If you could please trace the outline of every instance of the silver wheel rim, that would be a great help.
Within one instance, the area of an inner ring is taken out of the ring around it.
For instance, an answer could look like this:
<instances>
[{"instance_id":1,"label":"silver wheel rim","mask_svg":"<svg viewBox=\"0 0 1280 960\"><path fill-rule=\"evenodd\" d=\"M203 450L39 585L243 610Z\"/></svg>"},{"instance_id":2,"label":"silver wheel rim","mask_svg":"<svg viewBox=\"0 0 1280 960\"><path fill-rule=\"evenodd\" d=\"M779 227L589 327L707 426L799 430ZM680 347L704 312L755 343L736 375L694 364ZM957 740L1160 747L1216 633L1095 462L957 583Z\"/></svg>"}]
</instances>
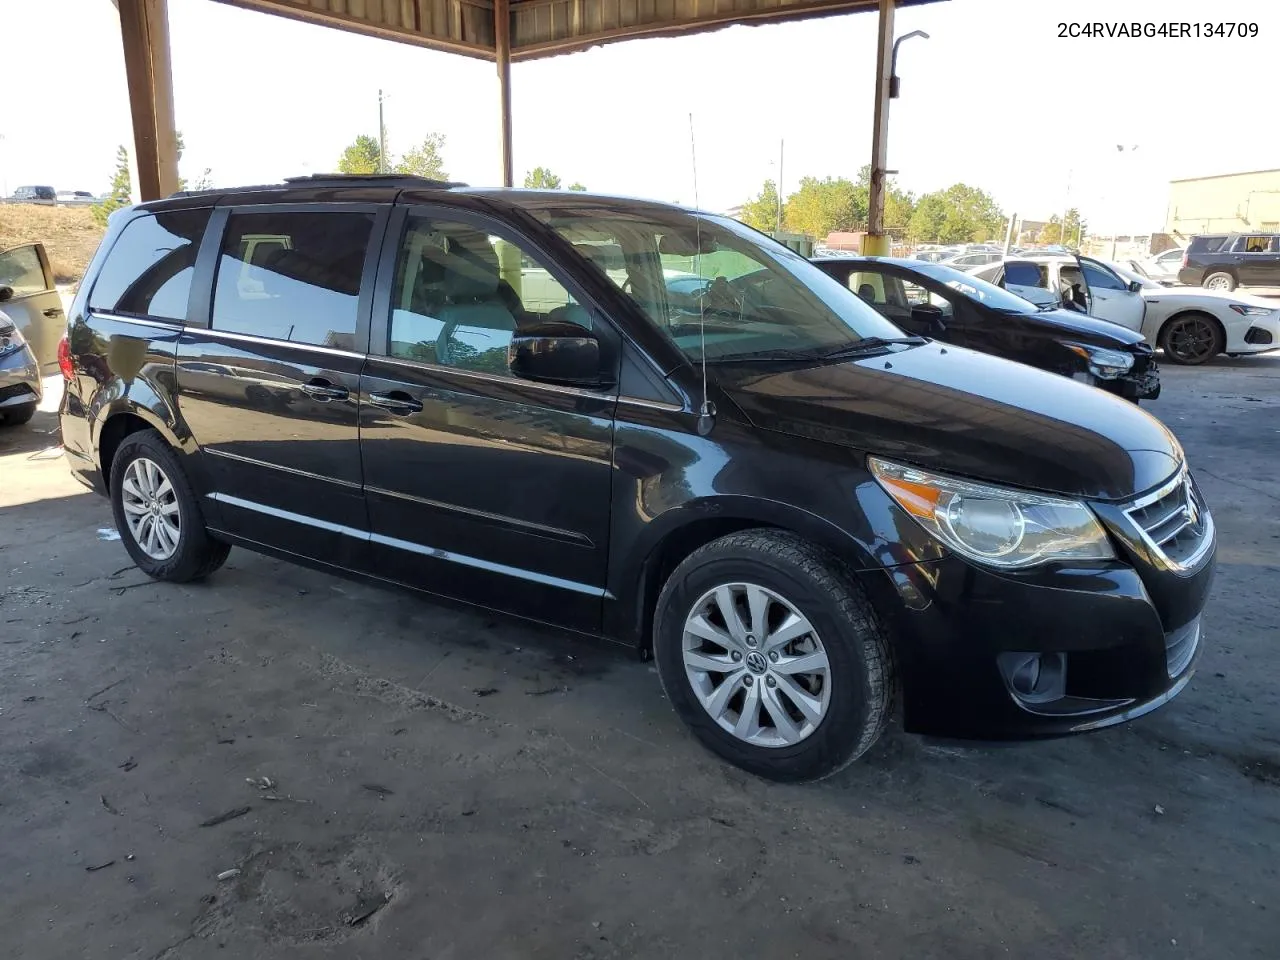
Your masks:
<instances>
[{"instance_id":1,"label":"silver wheel rim","mask_svg":"<svg viewBox=\"0 0 1280 960\"><path fill-rule=\"evenodd\" d=\"M124 473L121 485L121 500L129 532L134 541L147 556L158 561L168 560L176 552L180 538L181 514L175 491L169 479L160 466L148 458L140 457L129 464Z\"/></svg>"},{"instance_id":2,"label":"silver wheel rim","mask_svg":"<svg viewBox=\"0 0 1280 960\"><path fill-rule=\"evenodd\" d=\"M779 748L795 745L810 736L822 722L830 703L831 675L827 653L813 625L794 605L772 590L750 583L728 583L709 590L693 605L684 625L682 655L689 684L707 714L723 729L744 742L760 747Z\"/></svg>"},{"instance_id":3,"label":"silver wheel rim","mask_svg":"<svg viewBox=\"0 0 1280 960\"><path fill-rule=\"evenodd\" d=\"M1221 276L1213 276L1205 285L1207 289L1216 290L1226 290L1229 285L1229 280Z\"/></svg>"}]
</instances>

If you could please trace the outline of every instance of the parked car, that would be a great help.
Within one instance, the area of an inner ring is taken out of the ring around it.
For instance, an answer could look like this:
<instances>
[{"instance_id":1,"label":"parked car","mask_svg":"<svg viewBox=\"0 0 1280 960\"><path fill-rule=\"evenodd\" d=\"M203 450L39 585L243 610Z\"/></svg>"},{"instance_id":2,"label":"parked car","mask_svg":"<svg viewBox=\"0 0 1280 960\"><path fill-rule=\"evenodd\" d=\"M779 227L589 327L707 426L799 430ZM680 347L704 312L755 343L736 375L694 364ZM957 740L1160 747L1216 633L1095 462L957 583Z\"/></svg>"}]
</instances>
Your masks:
<instances>
[{"instance_id":1,"label":"parked car","mask_svg":"<svg viewBox=\"0 0 1280 960\"><path fill-rule=\"evenodd\" d=\"M1133 271L1158 283L1166 283L1170 284L1177 280L1185 254L1183 248L1172 248L1136 262Z\"/></svg>"},{"instance_id":2,"label":"parked car","mask_svg":"<svg viewBox=\"0 0 1280 960\"><path fill-rule=\"evenodd\" d=\"M51 204L56 203L56 192L53 187L44 185L17 186L11 197L14 202Z\"/></svg>"},{"instance_id":3,"label":"parked car","mask_svg":"<svg viewBox=\"0 0 1280 960\"><path fill-rule=\"evenodd\" d=\"M1005 258L1001 252L978 251L966 253L943 259L938 262L948 267L961 270L1001 261Z\"/></svg>"},{"instance_id":4,"label":"parked car","mask_svg":"<svg viewBox=\"0 0 1280 960\"><path fill-rule=\"evenodd\" d=\"M62 439L73 475L108 497L126 550L147 576L180 582L209 576L234 544L338 573L438 594L651 650L670 702L706 746L749 771L782 780L821 777L852 761L877 739L896 700L907 730L983 738L1039 737L1107 727L1159 707L1185 688L1193 672L1215 556L1215 525L1172 433L1134 406L1079 382L973 351L909 336L795 252L736 221L663 204L553 191L471 190L405 177L315 178L169 199L116 213L76 298L63 365ZM265 296L242 292L236 260L246 235L289 236L291 242L253 269ZM532 310L521 293L523 256L561 284L555 306L544 285ZM708 279L706 290L678 307L666 301L667 270ZM624 277L602 269L580 244L614 244L624 252Z\"/></svg>"},{"instance_id":5,"label":"parked car","mask_svg":"<svg viewBox=\"0 0 1280 960\"><path fill-rule=\"evenodd\" d=\"M88 191L57 191L56 196L56 200L59 205L89 205L96 202L94 195Z\"/></svg>"},{"instance_id":6,"label":"parked car","mask_svg":"<svg viewBox=\"0 0 1280 960\"><path fill-rule=\"evenodd\" d=\"M1074 312L1037 305L981 279L942 264L928 264L897 258L849 258L814 261L816 265L905 331L1023 363L1080 380L1136 402L1160 396L1160 381L1152 350L1140 334Z\"/></svg>"},{"instance_id":7,"label":"parked car","mask_svg":"<svg viewBox=\"0 0 1280 960\"><path fill-rule=\"evenodd\" d=\"M7 426L21 425L29 421L34 414L42 397L42 382L36 361L21 333L8 315L0 310L0 424Z\"/></svg>"},{"instance_id":8,"label":"parked car","mask_svg":"<svg viewBox=\"0 0 1280 960\"><path fill-rule=\"evenodd\" d=\"M12 319L46 375L56 373L58 369L57 353L59 341L67 329L61 295L56 289L50 262L43 244L35 243L14 247L0 252L0 306Z\"/></svg>"},{"instance_id":9,"label":"parked car","mask_svg":"<svg viewBox=\"0 0 1280 960\"><path fill-rule=\"evenodd\" d=\"M1241 285L1280 286L1280 233L1234 233L1225 235L1200 235L1191 237L1178 278L1180 283L1228 293Z\"/></svg>"},{"instance_id":10,"label":"parked car","mask_svg":"<svg viewBox=\"0 0 1280 960\"><path fill-rule=\"evenodd\" d=\"M1021 297L1043 305L1058 305L1138 331L1142 329L1145 306L1139 284L1122 279L1113 269L1097 259L1082 256L1032 255L1000 262L970 270L972 275L1007 289Z\"/></svg>"},{"instance_id":11,"label":"parked car","mask_svg":"<svg viewBox=\"0 0 1280 960\"><path fill-rule=\"evenodd\" d=\"M1280 347L1280 303L1238 292L1228 293L1191 287L1167 287L1126 269L1123 265L1113 264L1113 268L1126 280L1139 283L1146 306L1142 334L1150 344L1161 346L1168 361L1186 365L1200 365L1222 353L1232 356L1265 352Z\"/></svg>"}]
</instances>

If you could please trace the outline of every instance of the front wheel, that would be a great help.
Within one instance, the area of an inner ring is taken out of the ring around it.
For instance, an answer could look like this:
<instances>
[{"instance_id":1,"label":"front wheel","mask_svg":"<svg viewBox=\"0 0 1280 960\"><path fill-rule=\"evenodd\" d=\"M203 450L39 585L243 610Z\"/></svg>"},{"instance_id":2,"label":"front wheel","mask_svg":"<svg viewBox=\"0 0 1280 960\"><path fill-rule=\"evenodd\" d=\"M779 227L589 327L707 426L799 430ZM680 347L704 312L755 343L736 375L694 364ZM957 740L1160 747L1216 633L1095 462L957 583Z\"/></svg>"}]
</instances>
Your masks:
<instances>
[{"instance_id":1,"label":"front wheel","mask_svg":"<svg viewBox=\"0 0 1280 960\"><path fill-rule=\"evenodd\" d=\"M830 775L862 755L879 737L889 717L893 685L893 667L886 635L861 589L835 558L793 534L769 530L752 530L726 536L695 551L677 567L661 591L655 615L654 654L662 684L676 711L706 746L728 761L762 777L784 781L813 780Z\"/></svg>"},{"instance_id":2,"label":"front wheel","mask_svg":"<svg viewBox=\"0 0 1280 960\"><path fill-rule=\"evenodd\" d=\"M230 545L212 539L207 533L198 502L178 460L160 435L152 429L127 435L116 451L111 465L110 496L114 518L125 547L141 571L154 579L181 582L201 579L216 570L225 562L230 550Z\"/></svg>"},{"instance_id":3,"label":"front wheel","mask_svg":"<svg viewBox=\"0 0 1280 960\"><path fill-rule=\"evenodd\" d=\"M1214 319L1204 314L1181 315L1168 323L1161 334L1161 345L1168 360L1179 365L1202 365L1222 351L1225 345L1222 330Z\"/></svg>"}]
</instances>

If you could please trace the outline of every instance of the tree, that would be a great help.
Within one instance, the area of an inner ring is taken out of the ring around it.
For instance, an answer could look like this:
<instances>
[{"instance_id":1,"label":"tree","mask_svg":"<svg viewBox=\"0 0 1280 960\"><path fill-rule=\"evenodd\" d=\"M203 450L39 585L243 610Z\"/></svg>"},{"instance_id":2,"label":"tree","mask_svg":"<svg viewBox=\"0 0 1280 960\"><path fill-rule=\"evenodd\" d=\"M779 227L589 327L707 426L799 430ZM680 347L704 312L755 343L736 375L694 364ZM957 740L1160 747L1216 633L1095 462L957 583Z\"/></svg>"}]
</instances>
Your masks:
<instances>
[{"instance_id":1,"label":"tree","mask_svg":"<svg viewBox=\"0 0 1280 960\"><path fill-rule=\"evenodd\" d=\"M805 177L800 182L800 188L786 200L784 220L788 229L816 237L824 237L832 231L852 230L866 224L868 195L867 190L844 178L825 178Z\"/></svg>"},{"instance_id":2,"label":"tree","mask_svg":"<svg viewBox=\"0 0 1280 960\"><path fill-rule=\"evenodd\" d=\"M343 151L338 162L338 170L345 174L370 174L379 173L381 154L378 138L362 134L357 136Z\"/></svg>"},{"instance_id":3,"label":"tree","mask_svg":"<svg viewBox=\"0 0 1280 960\"><path fill-rule=\"evenodd\" d=\"M1005 219L994 199L982 190L959 183L940 191L936 191L920 196L908 225L908 234L913 239L950 243L987 240L1003 236Z\"/></svg>"},{"instance_id":4,"label":"tree","mask_svg":"<svg viewBox=\"0 0 1280 960\"><path fill-rule=\"evenodd\" d=\"M575 182L568 187L568 191L581 192L587 192L587 187L580 182Z\"/></svg>"},{"instance_id":5,"label":"tree","mask_svg":"<svg viewBox=\"0 0 1280 960\"><path fill-rule=\"evenodd\" d=\"M546 167L539 166L525 174L523 184L524 188L557 190L561 188L561 178Z\"/></svg>"},{"instance_id":6,"label":"tree","mask_svg":"<svg viewBox=\"0 0 1280 960\"><path fill-rule=\"evenodd\" d=\"M199 191L211 189L211 168L206 167L194 182L190 182L185 178L179 175L178 182L178 191ZM180 165L185 149L185 141L181 131L176 131L176 162Z\"/></svg>"},{"instance_id":7,"label":"tree","mask_svg":"<svg viewBox=\"0 0 1280 960\"><path fill-rule=\"evenodd\" d=\"M1066 211L1065 230L1063 223L1057 215L1051 216L1050 221L1040 231L1037 235L1037 242L1044 245L1077 245L1083 237L1085 227L1076 208L1071 208Z\"/></svg>"},{"instance_id":8,"label":"tree","mask_svg":"<svg viewBox=\"0 0 1280 960\"><path fill-rule=\"evenodd\" d=\"M126 146L120 145L117 151L117 165L112 180L110 193L107 199L91 208L94 219L101 226L105 226L111 213L132 203L132 191L129 156Z\"/></svg>"},{"instance_id":9,"label":"tree","mask_svg":"<svg viewBox=\"0 0 1280 960\"><path fill-rule=\"evenodd\" d=\"M939 193L930 193L922 196L917 203L907 226L907 236L913 240L938 240L948 210L946 202Z\"/></svg>"},{"instance_id":10,"label":"tree","mask_svg":"<svg viewBox=\"0 0 1280 960\"><path fill-rule=\"evenodd\" d=\"M776 183L772 180L767 180L758 196L742 205L739 220L761 231L772 231L776 229L779 211L779 199Z\"/></svg>"},{"instance_id":11,"label":"tree","mask_svg":"<svg viewBox=\"0 0 1280 960\"><path fill-rule=\"evenodd\" d=\"M437 180L448 180L448 175L444 168L442 152L446 139L444 134L432 132L426 135L420 145L406 152L394 167L395 172Z\"/></svg>"}]
</instances>

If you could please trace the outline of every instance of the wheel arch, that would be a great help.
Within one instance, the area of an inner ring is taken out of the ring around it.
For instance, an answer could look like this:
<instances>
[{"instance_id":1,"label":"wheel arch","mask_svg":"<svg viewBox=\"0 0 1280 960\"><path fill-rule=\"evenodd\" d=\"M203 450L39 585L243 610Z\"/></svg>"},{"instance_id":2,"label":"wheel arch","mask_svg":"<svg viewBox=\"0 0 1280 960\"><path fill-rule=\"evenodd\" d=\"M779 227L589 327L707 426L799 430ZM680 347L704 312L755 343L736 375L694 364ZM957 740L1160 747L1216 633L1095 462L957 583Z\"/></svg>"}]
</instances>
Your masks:
<instances>
[{"instance_id":1,"label":"wheel arch","mask_svg":"<svg viewBox=\"0 0 1280 960\"><path fill-rule=\"evenodd\" d=\"M1228 338L1225 327L1220 319L1210 312L1200 307L1188 307L1180 310L1166 318L1161 324L1155 339L1155 345L1163 349L1166 332L1175 321L1192 316L1198 316L1206 318L1214 324L1221 338L1223 351L1225 350Z\"/></svg>"},{"instance_id":2,"label":"wheel arch","mask_svg":"<svg viewBox=\"0 0 1280 960\"><path fill-rule=\"evenodd\" d=\"M96 446L104 487L110 492L111 468L117 450L127 436L148 429L155 429L174 450L181 450L182 445L171 425L147 407L121 400L113 403L99 415Z\"/></svg>"}]
</instances>

